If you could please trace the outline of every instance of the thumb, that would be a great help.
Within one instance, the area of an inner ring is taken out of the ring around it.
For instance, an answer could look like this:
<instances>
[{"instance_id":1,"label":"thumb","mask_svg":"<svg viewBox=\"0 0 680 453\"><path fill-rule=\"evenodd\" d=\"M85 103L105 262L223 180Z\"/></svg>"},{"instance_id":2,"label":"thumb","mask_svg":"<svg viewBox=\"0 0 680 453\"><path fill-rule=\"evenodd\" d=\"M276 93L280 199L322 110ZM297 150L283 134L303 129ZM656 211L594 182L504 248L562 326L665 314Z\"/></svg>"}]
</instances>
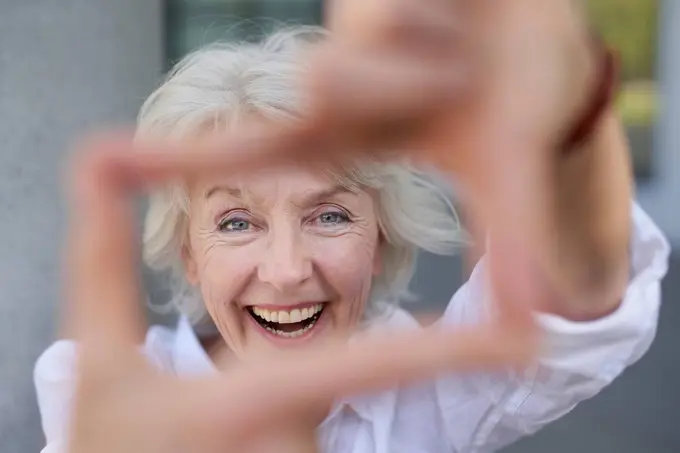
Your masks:
<instances>
[{"instance_id":1,"label":"thumb","mask_svg":"<svg viewBox=\"0 0 680 453\"><path fill-rule=\"evenodd\" d=\"M432 114L447 107L465 92L466 78L463 66L443 67L440 63L424 61L417 65L413 65L413 58L407 55L361 52L344 48L341 44L331 43L318 49L312 58L312 65L306 81L310 104L311 119L317 127L346 141L348 137L355 140L359 134L369 136L382 146L388 146L388 142L396 143L403 135L403 128L411 132L420 125L423 118L430 118Z\"/></svg>"}]
</instances>

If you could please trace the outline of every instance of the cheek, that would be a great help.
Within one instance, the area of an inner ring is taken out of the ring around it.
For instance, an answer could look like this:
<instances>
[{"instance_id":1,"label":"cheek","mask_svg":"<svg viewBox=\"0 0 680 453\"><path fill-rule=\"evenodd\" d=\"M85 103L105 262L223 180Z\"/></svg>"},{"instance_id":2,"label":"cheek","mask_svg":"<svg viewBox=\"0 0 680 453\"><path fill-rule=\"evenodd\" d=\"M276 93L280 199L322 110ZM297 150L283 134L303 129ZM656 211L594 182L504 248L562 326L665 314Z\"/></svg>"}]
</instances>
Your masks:
<instances>
[{"instance_id":1,"label":"cheek","mask_svg":"<svg viewBox=\"0 0 680 453\"><path fill-rule=\"evenodd\" d=\"M377 240L371 235L348 234L340 237L319 239L314 245L314 262L330 285L344 297L365 297L370 287L374 272L374 267L377 245Z\"/></svg>"},{"instance_id":2,"label":"cheek","mask_svg":"<svg viewBox=\"0 0 680 453\"><path fill-rule=\"evenodd\" d=\"M243 288L252 272L254 264L251 262L253 254L248 252L248 247L234 247L216 242L207 246L197 258L198 276L202 294L208 307L218 312L220 307L226 307L232 304L234 299Z\"/></svg>"}]
</instances>

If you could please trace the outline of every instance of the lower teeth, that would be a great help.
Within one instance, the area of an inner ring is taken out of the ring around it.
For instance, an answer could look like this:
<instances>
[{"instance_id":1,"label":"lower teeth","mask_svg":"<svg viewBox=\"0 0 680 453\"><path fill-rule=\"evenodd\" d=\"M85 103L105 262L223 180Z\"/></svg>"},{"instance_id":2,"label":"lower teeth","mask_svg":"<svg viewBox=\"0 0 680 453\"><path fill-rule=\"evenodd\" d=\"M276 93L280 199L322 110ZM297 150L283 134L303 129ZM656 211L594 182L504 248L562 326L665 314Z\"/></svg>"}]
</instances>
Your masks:
<instances>
[{"instance_id":1,"label":"lower teeth","mask_svg":"<svg viewBox=\"0 0 680 453\"><path fill-rule=\"evenodd\" d=\"M315 325L316 321L310 324L302 329L295 331L291 332L287 332L276 329L269 327L264 327L269 331L279 336L290 338L294 338L304 334L308 331Z\"/></svg>"}]
</instances>

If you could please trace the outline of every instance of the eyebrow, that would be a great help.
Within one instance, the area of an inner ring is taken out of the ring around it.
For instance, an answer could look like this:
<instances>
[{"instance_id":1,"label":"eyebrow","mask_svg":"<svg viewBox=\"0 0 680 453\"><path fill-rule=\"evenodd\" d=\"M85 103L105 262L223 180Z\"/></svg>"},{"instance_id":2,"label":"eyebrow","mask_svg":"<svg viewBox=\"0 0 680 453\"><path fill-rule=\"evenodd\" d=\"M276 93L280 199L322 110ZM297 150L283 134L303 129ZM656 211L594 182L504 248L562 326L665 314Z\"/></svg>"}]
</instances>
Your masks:
<instances>
[{"instance_id":1,"label":"eyebrow","mask_svg":"<svg viewBox=\"0 0 680 453\"><path fill-rule=\"evenodd\" d=\"M329 199L335 196L343 194L354 194L355 192L345 186L339 184L323 190L309 193L302 196L300 200L295 203L297 205L301 207L306 207L318 204L324 200Z\"/></svg>"},{"instance_id":2,"label":"eyebrow","mask_svg":"<svg viewBox=\"0 0 680 453\"><path fill-rule=\"evenodd\" d=\"M205 192L205 198L207 199L216 193L223 192L232 197L237 198L243 198L243 193L241 189L226 186L222 185L213 186Z\"/></svg>"}]
</instances>

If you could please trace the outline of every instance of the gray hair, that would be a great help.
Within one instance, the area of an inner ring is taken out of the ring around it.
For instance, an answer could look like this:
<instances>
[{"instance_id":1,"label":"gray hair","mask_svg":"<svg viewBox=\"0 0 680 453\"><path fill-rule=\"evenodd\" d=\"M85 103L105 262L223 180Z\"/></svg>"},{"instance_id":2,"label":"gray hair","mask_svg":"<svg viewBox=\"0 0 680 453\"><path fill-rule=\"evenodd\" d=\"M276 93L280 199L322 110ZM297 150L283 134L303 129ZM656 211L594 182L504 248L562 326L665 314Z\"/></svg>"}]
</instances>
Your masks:
<instances>
[{"instance_id":1,"label":"gray hair","mask_svg":"<svg viewBox=\"0 0 680 453\"><path fill-rule=\"evenodd\" d=\"M277 31L258 43L220 43L208 45L188 55L173 68L162 85L145 101L138 118L138 136L161 135L167 137L182 137L209 129L232 127L239 117L253 113L274 119L287 119L303 117L301 91L295 86L304 67L299 57L306 48L328 35L324 29L316 27L296 27ZM376 313L389 304L396 304L407 295L419 248L437 254L454 254L464 239L457 217L449 199L429 175L405 162L378 163L367 160L334 176L348 185L373 189L380 231L384 239L381 252L383 271L373 282L367 313ZM162 189L151 195L144 227L143 246L144 261L152 269L167 273L170 277L172 296L167 304L159 308L176 308L196 325L207 320L207 311L198 290L186 283L181 256L186 243L189 206L188 197L182 187L173 186Z\"/></svg>"}]
</instances>

